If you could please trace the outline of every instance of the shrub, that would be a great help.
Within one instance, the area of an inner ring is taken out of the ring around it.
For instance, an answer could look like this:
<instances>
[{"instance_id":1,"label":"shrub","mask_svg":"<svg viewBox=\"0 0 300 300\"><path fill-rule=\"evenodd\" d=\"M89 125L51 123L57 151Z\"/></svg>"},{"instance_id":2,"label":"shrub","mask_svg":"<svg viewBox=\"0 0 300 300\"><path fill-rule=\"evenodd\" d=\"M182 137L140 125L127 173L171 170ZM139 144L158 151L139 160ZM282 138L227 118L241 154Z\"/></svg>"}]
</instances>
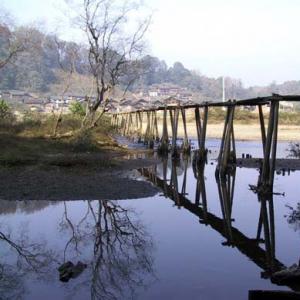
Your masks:
<instances>
[{"instance_id":1,"label":"shrub","mask_svg":"<svg viewBox=\"0 0 300 300\"><path fill-rule=\"evenodd\" d=\"M69 108L72 114L83 117L84 115L85 117L85 109L83 105L81 103L77 102L72 102L74 103L71 103Z\"/></svg>"},{"instance_id":2,"label":"shrub","mask_svg":"<svg viewBox=\"0 0 300 300\"><path fill-rule=\"evenodd\" d=\"M289 152L289 157L298 158L300 158L300 145L299 143L295 143L292 142L289 144L289 148L287 149Z\"/></svg>"},{"instance_id":3,"label":"shrub","mask_svg":"<svg viewBox=\"0 0 300 300\"><path fill-rule=\"evenodd\" d=\"M10 119L12 116L11 108L9 106L6 102L6 101L2 99L1 101L0 99L0 117L2 120L5 119Z\"/></svg>"},{"instance_id":4,"label":"shrub","mask_svg":"<svg viewBox=\"0 0 300 300\"><path fill-rule=\"evenodd\" d=\"M71 141L72 147L73 152L92 152L96 150L97 150L97 148L95 144L93 143L92 136L90 131L80 131L73 137Z\"/></svg>"}]
</instances>

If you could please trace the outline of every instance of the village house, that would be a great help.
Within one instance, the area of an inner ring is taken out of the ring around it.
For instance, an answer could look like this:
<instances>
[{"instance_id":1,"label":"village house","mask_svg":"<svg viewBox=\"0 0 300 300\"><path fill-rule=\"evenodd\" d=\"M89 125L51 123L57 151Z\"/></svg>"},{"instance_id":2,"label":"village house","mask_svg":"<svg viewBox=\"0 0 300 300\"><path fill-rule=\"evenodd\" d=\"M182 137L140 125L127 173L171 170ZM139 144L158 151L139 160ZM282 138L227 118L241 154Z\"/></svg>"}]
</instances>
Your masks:
<instances>
[{"instance_id":1,"label":"village house","mask_svg":"<svg viewBox=\"0 0 300 300\"><path fill-rule=\"evenodd\" d=\"M1 92L1 98L9 102L25 103L34 99L38 98L38 96L34 94L22 91L16 90L6 90Z\"/></svg>"},{"instance_id":2,"label":"village house","mask_svg":"<svg viewBox=\"0 0 300 300\"><path fill-rule=\"evenodd\" d=\"M280 101L279 104L279 110L285 112L293 112L294 110L294 104L292 102L284 101Z\"/></svg>"},{"instance_id":3,"label":"village house","mask_svg":"<svg viewBox=\"0 0 300 300\"><path fill-rule=\"evenodd\" d=\"M182 101L181 101L178 99L174 97L170 97L168 98L167 98L163 101L164 105L169 106L177 106L182 105Z\"/></svg>"},{"instance_id":4,"label":"village house","mask_svg":"<svg viewBox=\"0 0 300 300\"><path fill-rule=\"evenodd\" d=\"M129 111L133 109L135 101L131 99L124 99L126 98L122 99L119 103L119 110L124 111Z\"/></svg>"},{"instance_id":5,"label":"village house","mask_svg":"<svg viewBox=\"0 0 300 300\"><path fill-rule=\"evenodd\" d=\"M148 92L143 94L147 94L150 100L154 98L164 98L175 97L183 101L189 101L193 99L193 93L189 92L186 88L181 87L174 84L169 83L165 83L163 84L155 84L149 87ZM140 95L142 94L139 90Z\"/></svg>"},{"instance_id":6,"label":"village house","mask_svg":"<svg viewBox=\"0 0 300 300\"><path fill-rule=\"evenodd\" d=\"M149 101L148 101L144 99L140 99L135 103L142 109L148 107L149 107Z\"/></svg>"}]
</instances>

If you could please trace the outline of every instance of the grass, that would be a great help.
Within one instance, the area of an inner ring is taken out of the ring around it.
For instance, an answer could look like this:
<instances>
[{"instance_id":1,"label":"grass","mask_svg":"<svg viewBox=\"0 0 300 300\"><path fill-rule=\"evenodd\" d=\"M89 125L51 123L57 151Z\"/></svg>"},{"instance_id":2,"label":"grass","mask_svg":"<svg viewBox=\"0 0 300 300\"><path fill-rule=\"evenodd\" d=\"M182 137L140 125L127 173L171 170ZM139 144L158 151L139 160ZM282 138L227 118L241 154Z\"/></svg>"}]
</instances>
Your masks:
<instances>
[{"instance_id":1,"label":"grass","mask_svg":"<svg viewBox=\"0 0 300 300\"><path fill-rule=\"evenodd\" d=\"M108 154L113 150L118 150L116 143L108 136L112 129L108 118L104 116L100 123L95 129L88 131L79 131L81 123L81 119L71 115L64 115L58 127L58 133L63 134L67 132L73 131L77 133L70 137L61 138L55 139L51 137L56 120L53 116L44 116L36 114L29 114L20 122L9 120L0 122L0 145L1 149L0 156L0 165L7 166L35 165L39 164L44 165L51 165L68 167L78 165L104 166L109 166L113 163Z\"/></svg>"}]
</instances>

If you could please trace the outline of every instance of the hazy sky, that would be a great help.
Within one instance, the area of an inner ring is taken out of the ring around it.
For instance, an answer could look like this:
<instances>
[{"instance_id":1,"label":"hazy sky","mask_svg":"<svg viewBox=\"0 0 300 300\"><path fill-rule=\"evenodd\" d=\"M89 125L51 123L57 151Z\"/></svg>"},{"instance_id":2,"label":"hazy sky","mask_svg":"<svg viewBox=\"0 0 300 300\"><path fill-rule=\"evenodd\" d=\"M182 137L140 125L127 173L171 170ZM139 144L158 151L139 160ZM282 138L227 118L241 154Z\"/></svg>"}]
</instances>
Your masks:
<instances>
[{"instance_id":1,"label":"hazy sky","mask_svg":"<svg viewBox=\"0 0 300 300\"><path fill-rule=\"evenodd\" d=\"M169 65L180 60L186 67L199 71L203 74L215 77L223 75L241 79L246 86L253 85L266 85L273 81L282 82L288 80L300 80L300 40L299 36L300 22L300 0L190 0L144 0L145 4L154 9L153 23L147 36L151 54L165 60ZM61 14L59 3L63 0L1 0L1 3L19 19L26 22L37 20L45 22L46 28L50 28Z\"/></svg>"}]
</instances>

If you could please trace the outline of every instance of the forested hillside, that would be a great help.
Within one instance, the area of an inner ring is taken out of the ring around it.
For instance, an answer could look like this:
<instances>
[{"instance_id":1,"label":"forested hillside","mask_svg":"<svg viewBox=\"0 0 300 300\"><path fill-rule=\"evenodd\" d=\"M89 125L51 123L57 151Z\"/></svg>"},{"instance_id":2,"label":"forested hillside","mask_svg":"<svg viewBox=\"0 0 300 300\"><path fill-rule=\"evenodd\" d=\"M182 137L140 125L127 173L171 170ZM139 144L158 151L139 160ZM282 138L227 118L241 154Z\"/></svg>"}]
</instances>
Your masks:
<instances>
[{"instance_id":1,"label":"forested hillside","mask_svg":"<svg viewBox=\"0 0 300 300\"><path fill-rule=\"evenodd\" d=\"M21 90L33 92L52 94L59 94L65 84L66 76L63 75L68 72L70 64L75 64L75 68L77 77L76 83L70 86L69 93L78 94L84 94L88 85L92 80L89 68L87 50L85 46L69 42L61 41L54 35L47 35L35 28L25 27L14 28L14 33L18 38L22 38L25 42L24 48L13 61L0 69L0 90ZM211 100L220 100L222 96L222 78L210 78L198 72L187 69L182 63L177 62L172 66L168 66L164 61L149 55L145 55L139 62L140 76L137 76L136 80L132 80L129 88L132 92L142 88L144 89L154 84L171 83L184 87L191 91ZM273 83L268 86L244 88L241 80L225 77L226 97L239 99L267 95L273 93L292 94L300 94L300 81L291 81L280 84ZM3 24L0 27L0 58L5 55L6 48L6 39L13 32ZM120 89L127 88L121 84Z\"/></svg>"}]
</instances>

